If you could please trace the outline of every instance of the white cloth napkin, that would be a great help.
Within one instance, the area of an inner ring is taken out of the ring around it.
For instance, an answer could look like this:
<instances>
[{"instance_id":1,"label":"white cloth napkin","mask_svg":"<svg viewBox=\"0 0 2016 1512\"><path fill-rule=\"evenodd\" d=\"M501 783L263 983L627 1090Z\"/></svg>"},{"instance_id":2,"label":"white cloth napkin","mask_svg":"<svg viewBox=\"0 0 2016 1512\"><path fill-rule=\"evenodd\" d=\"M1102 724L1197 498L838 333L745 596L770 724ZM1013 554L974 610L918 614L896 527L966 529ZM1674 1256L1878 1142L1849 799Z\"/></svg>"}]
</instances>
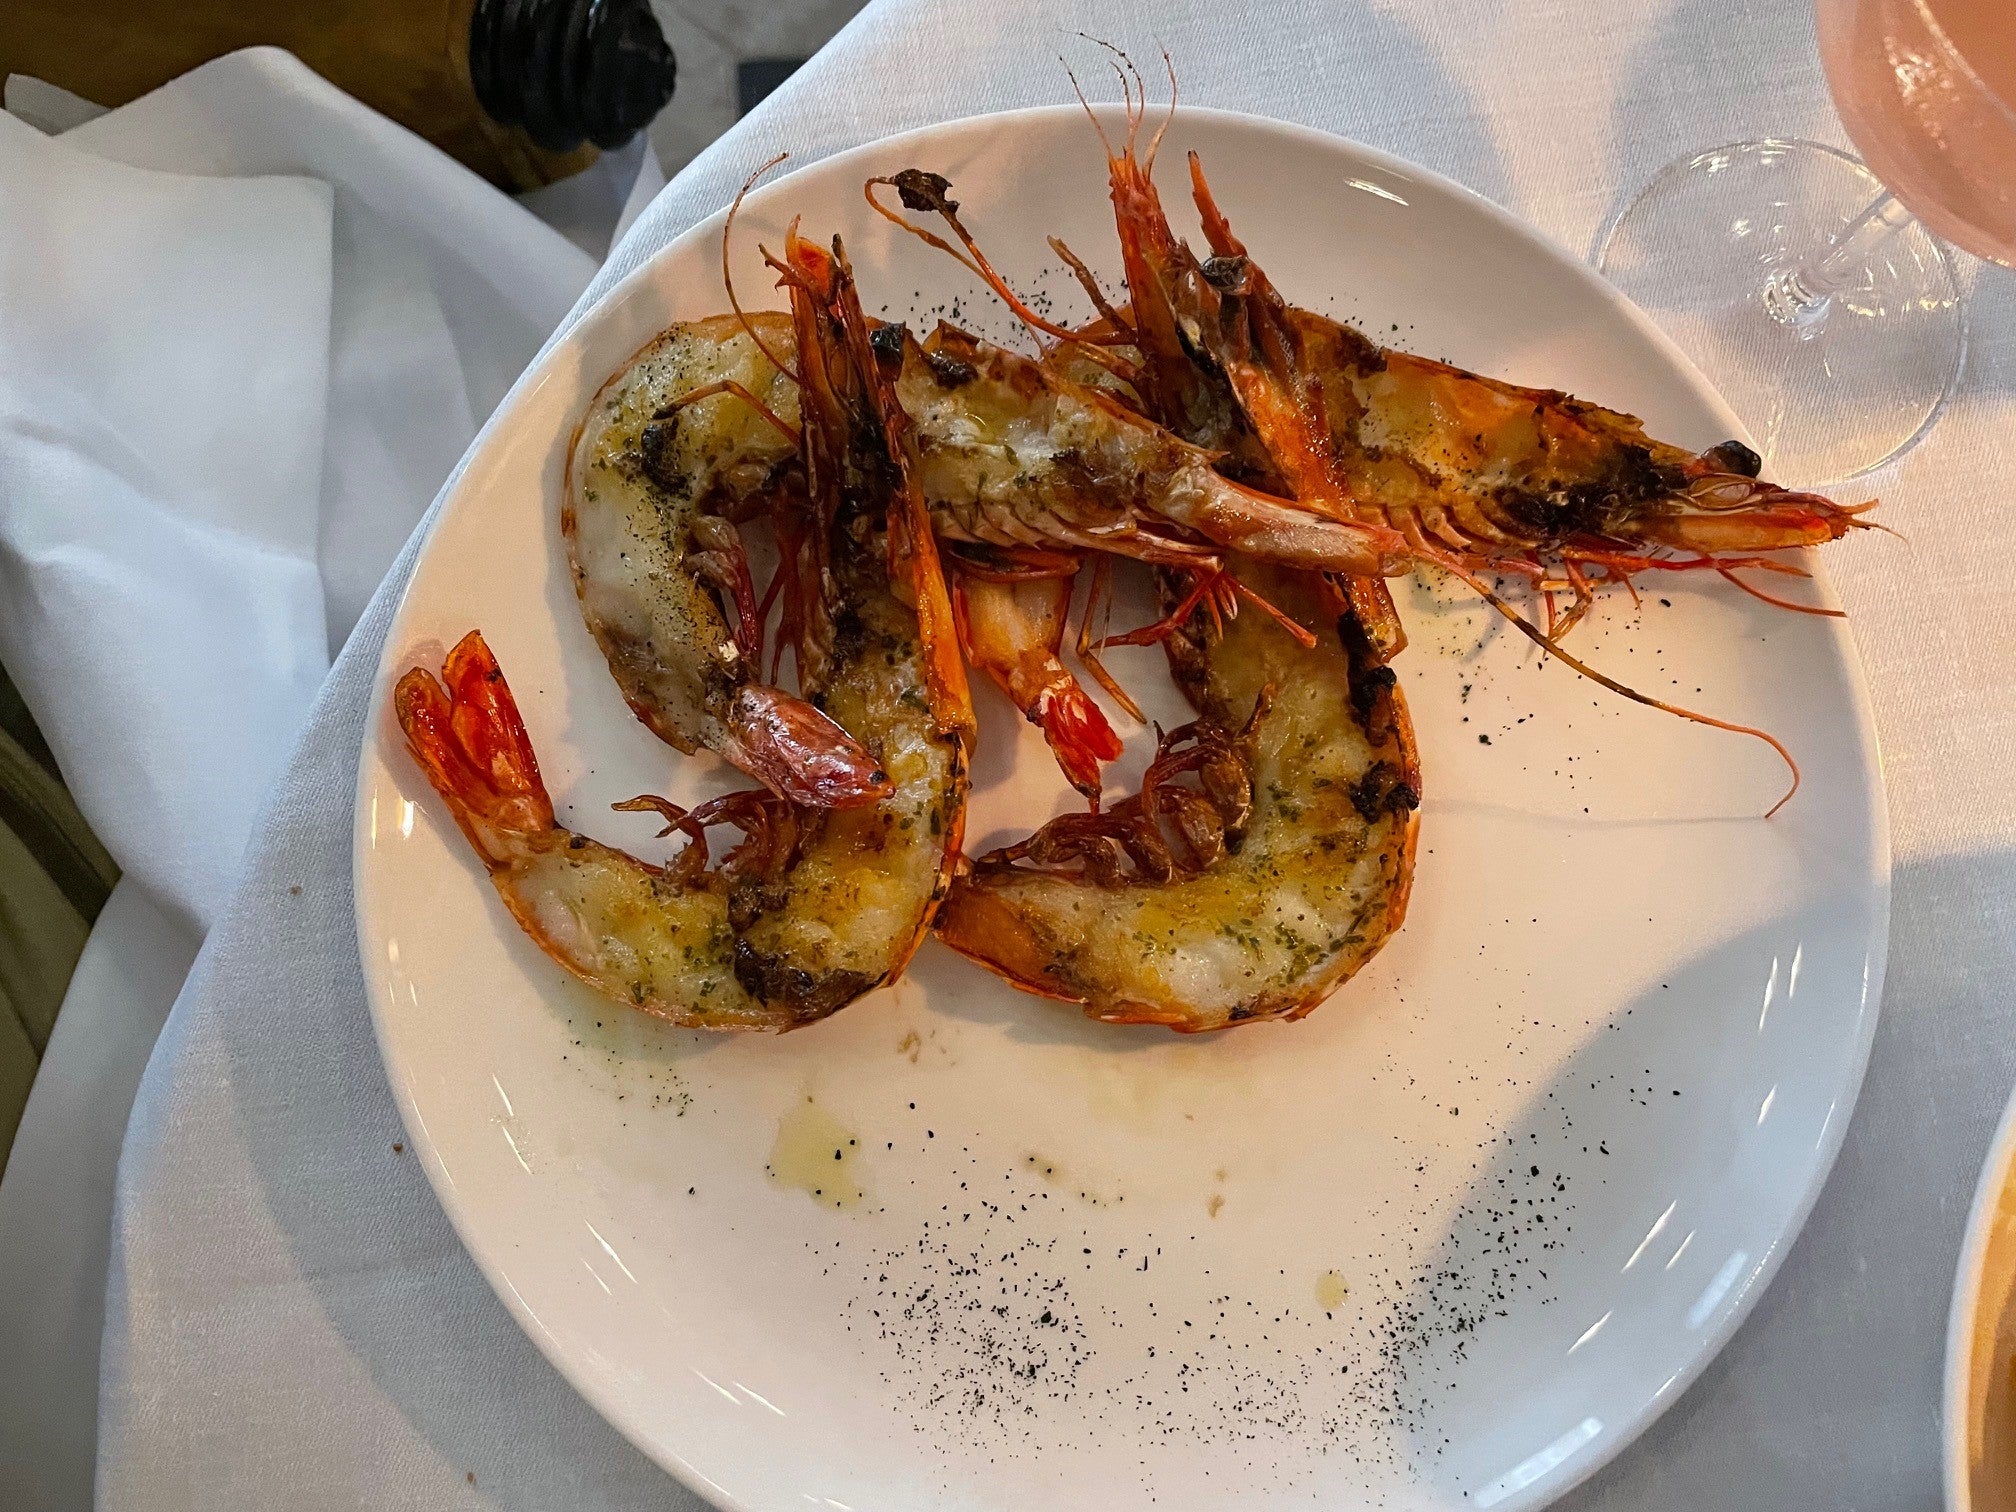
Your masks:
<instances>
[{"instance_id":1,"label":"white cloth napkin","mask_svg":"<svg viewBox=\"0 0 2016 1512\"><path fill-rule=\"evenodd\" d=\"M519 1333L456 1242L414 1162L391 1151L401 1132L371 1042L350 926L350 809L365 698L409 548L339 659L248 852L246 875L175 1010L141 1091L123 1158L104 1351L99 1496L105 1509L564 1507L573 1512L694 1505L588 1410ZM2016 588L2002 562L2016 433L2016 289L1992 269L1978 280L1973 371L1938 431L1877 485L1910 550L1842 550L1833 564L1865 649L1887 747L1899 872L1890 982L1871 1078L1833 1182L1770 1296L1698 1387L1569 1506L1580 1509L1932 1507L1937 1501L1937 1379L1945 1300L1969 1183L2016 1061L2007 983L2016 976L2016 823L2005 779L2016 722ZM1352 135L1454 175L1581 249L1610 210L1674 155L1750 134L1837 136L1801 4L1752 8L1734 0L1454 0L1216 7L1039 0L1013 7L883 0L660 195L594 282L591 298L730 196L748 168L787 147L801 161L932 119L1070 98L1054 54L1076 30L1109 37L1147 55L1166 42L1191 101L1263 112Z\"/></svg>"},{"instance_id":2,"label":"white cloth napkin","mask_svg":"<svg viewBox=\"0 0 2016 1512\"><path fill-rule=\"evenodd\" d=\"M537 218L411 134L357 104L284 53L260 49L219 60L128 106L52 137L0 115L0 179L8 206L0 253L0 497L0 652L35 712L86 816L128 873L193 925L206 928L227 894L256 809L330 663L431 492L593 271L593 260Z\"/></svg>"},{"instance_id":3,"label":"white cloth napkin","mask_svg":"<svg viewBox=\"0 0 2016 1512\"><path fill-rule=\"evenodd\" d=\"M6 187L10 233L0 240L0 607L0 652L40 719L81 806L137 880L196 924L206 923L225 896L260 797L328 667L323 598L315 554L328 374L332 196L328 184L301 178L191 178L133 168L74 149L0 114L0 180Z\"/></svg>"},{"instance_id":4,"label":"white cloth napkin","mask_svg":"<svg viewBox=\"0 0 2016 1512\"><path fill-rule=\"evenodd\" d=\"M24 1511L88 1506L113 1155L142 1063L201 937L226 902L254 821L331 662L416 520L485 417L590 279L614 223L663 183L644 145L524 207L279 52L258 50L221 59L122 109L103 114L33 83L9 91L22 115L0 113L0 647L91 824L126 871L72 984L0 1189L0 1504Z\"/></svg>"}]
</instances>

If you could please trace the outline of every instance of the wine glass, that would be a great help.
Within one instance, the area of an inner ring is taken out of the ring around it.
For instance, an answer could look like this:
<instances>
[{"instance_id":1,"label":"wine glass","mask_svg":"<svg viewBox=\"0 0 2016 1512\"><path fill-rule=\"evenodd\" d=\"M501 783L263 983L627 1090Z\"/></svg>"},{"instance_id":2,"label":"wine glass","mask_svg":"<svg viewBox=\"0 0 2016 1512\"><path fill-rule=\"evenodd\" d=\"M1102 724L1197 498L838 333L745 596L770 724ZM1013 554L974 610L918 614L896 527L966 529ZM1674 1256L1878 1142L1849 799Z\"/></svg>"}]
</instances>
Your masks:
<instances>
[{"instance_id":1,"label":"wine glass","mask_svg":"<svg viewBox=\"0 0 2016 1512\"><path fill-rule=\"evenodd\" d=\"M1816 0L1820 53L1840 116L1868 165L1820 143L1764 139L1721 146L1668 166L1615 218L1598 244L1596 264L1609 279L1662 323L1744 419L1776 480L1812 487L1853 477L1897 457L1929 429L1955 386L1966 356L1966 318L1951 259L1933 231L1982 257L2016 267L2016 0Z\"/></svg>"}]
</instances>

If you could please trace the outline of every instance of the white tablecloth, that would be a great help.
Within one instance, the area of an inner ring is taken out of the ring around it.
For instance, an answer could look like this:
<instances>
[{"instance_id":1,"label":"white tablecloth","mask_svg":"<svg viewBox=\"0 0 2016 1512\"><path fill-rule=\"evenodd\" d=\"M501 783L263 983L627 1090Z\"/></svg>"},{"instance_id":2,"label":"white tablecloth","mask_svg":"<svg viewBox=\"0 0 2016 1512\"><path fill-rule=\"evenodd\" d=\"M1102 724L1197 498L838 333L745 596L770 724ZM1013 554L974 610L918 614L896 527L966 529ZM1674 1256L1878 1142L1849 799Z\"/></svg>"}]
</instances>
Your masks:
<instances>
[{"instance_id":1,"label":"white tablecloth","mask_svg":"<svg viewBox=\"0 0 2016 1512\"><path fill-rule=\"evenodd\" d=\"M106 1512L346 1507L688 1508L692 1499L596 1418L521 1336L458 1245L414 1161L392 1152L402 1135L371 1040L351 929L350 811L367 684L413 553L409 546L338 660L249 852L247 874L176 1006L143 1084L123 1153L102 1370L99 1493ZM1889 988L1869 1081L1833 1180L1782 1274L1723 1357L1644 1439L1566 1503L1575 1508L1921 1508L1937 1504L1939 1358L1950 1275L1972 1178L2016 1065L2016 805L2008 786L2016 729L2016 591L2003 548L2016 512L2016 278L1989 268L1977 280L1971 373L1940 428L1877 485L1909 548L1842 553L1834 565L1868 663L1887 753L1898 872ZM655 200L587 293L588 301L729 196L750 168L780 149L802 161L933 119L1070 98L1056 54L1079 29L1176 58L1188 101L1256 111L1344 133L1452 174L1582 252L1609 211L1673 155L1747 135L1839 138L1799 0L1461 0L1254 7L882 0Z\"/></svg>"}]
</instances>

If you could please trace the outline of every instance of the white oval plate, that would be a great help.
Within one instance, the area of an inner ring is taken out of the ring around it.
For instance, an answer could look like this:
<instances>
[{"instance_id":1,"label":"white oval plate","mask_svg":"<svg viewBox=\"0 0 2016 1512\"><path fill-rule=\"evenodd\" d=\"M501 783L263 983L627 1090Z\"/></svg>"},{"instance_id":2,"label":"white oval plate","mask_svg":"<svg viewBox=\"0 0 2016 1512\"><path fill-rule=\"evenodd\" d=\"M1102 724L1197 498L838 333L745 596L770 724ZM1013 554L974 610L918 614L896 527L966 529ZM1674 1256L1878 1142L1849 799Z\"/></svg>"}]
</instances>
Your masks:
<instances>
[{"instance_id":1,"label":"white oval plate","mask_svg":"<svg viewBox=\"0 0 2016 1512\"><path fill-rule=\"evenodd\" d=\"M466 1245L536 1343L599 1410L672 1472L725 1507L973 1509L1384 1505L1392 1508L1535 1507L1611 1457L1694 1377L1743 1316L1801 1222L1840 1141L1873 1031L1885 939L1888 863L1875 743L1850 639L1837 622L1773 610L1715 581L1653 582L1641 613L1614 595L1579 637L1582 653L1644 687L1778 732L1806 768L1798 801L1765 823L1784 771L1763 746L1626 704L1535 658L1473 604L1409 590L1414 643L1400 663L1426 762L1423 850L1406 930L1312 1020L1196 1039L1092 1025L927 945L902 984L785 1040L680 1034L592 999L521 937L401 748L384 696L395 675L480 625L516 688L564 822L652 854L649 823L606 806L648 788L684 801L728 784L720 767L673 756L630 718L579 619L556 523L564 447L592 390L665 322L719 310L718 217L674 243L586 317L519 388L447 501L391 632L360 776L356 863L360 941L385 1062L414 1143ZM1328 136L1252 118L1184 110L1163 153L1165 195L1188 228L1182 152L1199 149L1234 224L1282 289L1413 349L1635 410L1671 440L1702 447L1736 433L1736 421L1649 323L1586 269L1489 204L1417 168ZM814 234L844 233L870 306L926 323L936 307L1000 334L994 303L956 266L871 216L862 179L915 165L948 173L968 219L1011 280L1077 314L1084 303L1043 244L1055 232L1104 271L1116 262L1098 142L1076 110L1040 110L941 126L832 157L750 196L734 255L746 300L770 303L755 251L796 214ZM985 689L969 843L977 851L1057 810L1064 792L1036 736ZM1118 663L1165 720L1182 716L1156 654Z\"/></svg>"},{"instance_id":2,"label":"white oval plate","mask_svg":"<svg viewBox=\"0 0 2016 1512\"><path fill-rule=\"evenodd\" d=\"M1998 1512L2016 1505L2016 1096L2012 1096L2000 1121L1980 1172L1957 1268L1946 1340L1943 1426L1945 1502L1951 1512Z\"/></svg>"}]
</instances>

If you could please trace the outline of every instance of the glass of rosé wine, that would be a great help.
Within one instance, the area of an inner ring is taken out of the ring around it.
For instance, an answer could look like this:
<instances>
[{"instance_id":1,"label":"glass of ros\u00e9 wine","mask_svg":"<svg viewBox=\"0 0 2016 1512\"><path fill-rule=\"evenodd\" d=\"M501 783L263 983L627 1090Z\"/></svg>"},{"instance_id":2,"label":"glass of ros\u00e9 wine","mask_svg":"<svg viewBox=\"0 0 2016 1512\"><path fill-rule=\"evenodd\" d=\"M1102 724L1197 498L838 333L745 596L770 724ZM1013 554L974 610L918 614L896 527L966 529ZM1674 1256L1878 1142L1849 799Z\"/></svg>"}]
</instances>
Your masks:
<instances>
[{"instance_id":1,"label":"glass of ros\u00e9 wine","mask_svg":"<svg viewBox=\"0 0 2016 1512\"><path fill-rule=\"evenodd\" d=\"M1928 430L1953 390L1966 358L1966 319L1961 292L1942 237L1983 258L2016 268L2016 0L1816 0L1818 46L1837 109L1864 162L1822 144L1765 139L1720 146L1668 166L1610 223L1595 256L1604 275L1661 322L1715 384L1753 433L1772 477L1807 488L1852 478L1894 459Z\"/></svg>"}]
</instances>

